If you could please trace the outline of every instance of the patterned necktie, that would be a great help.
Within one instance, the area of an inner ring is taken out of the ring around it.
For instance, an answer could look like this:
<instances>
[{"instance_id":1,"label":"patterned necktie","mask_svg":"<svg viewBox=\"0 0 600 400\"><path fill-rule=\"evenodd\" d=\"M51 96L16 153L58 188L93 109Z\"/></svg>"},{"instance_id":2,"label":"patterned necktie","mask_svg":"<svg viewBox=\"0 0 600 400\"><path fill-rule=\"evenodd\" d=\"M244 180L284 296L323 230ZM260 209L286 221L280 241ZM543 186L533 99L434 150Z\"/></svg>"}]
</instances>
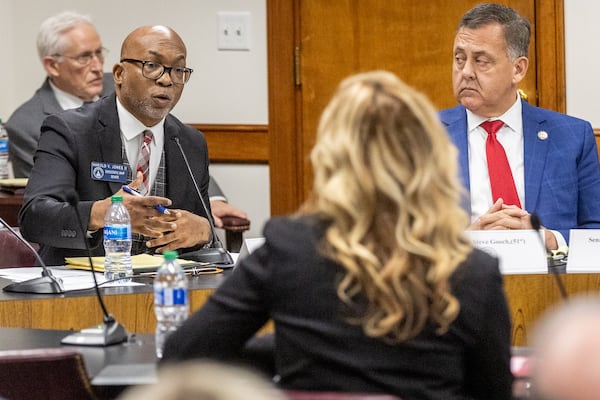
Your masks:
<instances>
[{"instance_id":1,"label":"patterned necktie","mask_svg":"<svg viewBox=\"0 0 600 400\"><path fill-rule=\"evenodd\" d=\"M140 150L136 167L136 171L142 172L143 176L143 181L138 190L141 194L145 195L149 193L149 176L150 154L150 144L152 140L153 136L152 132L149 130L145 130L143 133L143 141Z\"/></svg>"},{"instance_id":2,"label":"patterned necktie","mask_svg":"<svg viewBox=\"0 0 600 400\"><path fill-rule=\"evenodd\" d=\"M480 125L487 131L488 135L486 142L486 152L488 168L493 200L494 202L501 197L506 205L515 205L521 209L521 206L508 160L504 149L501 143L499 143L496 137L496 133L505 124L500 120L486 121Z\"/></svg>"}]
</instances>

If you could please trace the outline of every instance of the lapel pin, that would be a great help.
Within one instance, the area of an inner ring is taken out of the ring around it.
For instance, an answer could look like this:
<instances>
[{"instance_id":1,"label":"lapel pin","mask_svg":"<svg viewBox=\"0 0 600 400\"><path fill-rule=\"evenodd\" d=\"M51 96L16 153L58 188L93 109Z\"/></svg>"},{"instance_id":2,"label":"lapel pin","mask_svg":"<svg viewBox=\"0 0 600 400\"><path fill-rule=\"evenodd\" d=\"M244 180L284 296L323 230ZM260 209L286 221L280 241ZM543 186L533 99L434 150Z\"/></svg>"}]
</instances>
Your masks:
<instances>
[{"instance_id":1,"label":"lapel pin","mask_svg":"<svg viewBox=\"0 0 600 400\"><path fill-rule=\"evenodd\" d=\"M545 131L539 131L537 134L538 138L541 140L546 140L548 137L548 133Z\"/></svg>"}]
</instances>

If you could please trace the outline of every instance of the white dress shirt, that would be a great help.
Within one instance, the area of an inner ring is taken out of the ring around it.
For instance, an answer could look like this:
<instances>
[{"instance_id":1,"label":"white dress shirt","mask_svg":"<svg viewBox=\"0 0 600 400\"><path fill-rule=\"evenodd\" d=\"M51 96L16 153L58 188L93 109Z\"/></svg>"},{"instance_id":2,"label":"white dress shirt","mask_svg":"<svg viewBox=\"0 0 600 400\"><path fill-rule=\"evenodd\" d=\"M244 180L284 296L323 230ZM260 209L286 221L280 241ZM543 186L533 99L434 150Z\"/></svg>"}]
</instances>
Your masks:
<instances>
[{"instance_id":1,"label":"white dress shirt","mask_svg":"<svg viewBox=\"0 0 600 400\"><path fill-rule=\"evenodd\" d=\"M49 80L50 85L59 104L62 109L65 110L77 108L83 105L84 101L78 97L64 91L60 89ZM94 101L98 100L100 96L95 96Z\"/></svg>"},{"instance_id":2,"label":"white dress shirt","mask_svg":"<svg viewBox=\"0 0 600 400\"><path fill-rule=\"evenodd\" d=\"M149 191L152 187L159 167L164 141L164 118L157 124L151 127L147 127L138 120L128 111L123 106L117 97L117 110L120 123L121 135L125 149L127 158L133 172L133 179L136 179L135 169L138 161L139 153L143 139L143 131L148 129L152 131L153 135L153 139L150 144L150 161L148 183Z\"/></svg>"},{"instance_id":3,"label":"white dress shirt","mask_svg":"<svg viewBox=\"0 0 600 400\"><path fill-rule=\"evenodd\" d=\"M468 152L470 187L471 209L471 222L474 222L490 208L493 204L486 154L487 131L479 125L487 119L467 110L468 140ZM520 202L523 210L525 206L524 157L524 147L521 98L517 95L515 103L502 115L497 118L503 121L504 125L496 134L498 140L504 147L511 170ZM559 247L566 246L566 241L559 231L552 231L557 241Z\"/></svg>"}]
</instances>

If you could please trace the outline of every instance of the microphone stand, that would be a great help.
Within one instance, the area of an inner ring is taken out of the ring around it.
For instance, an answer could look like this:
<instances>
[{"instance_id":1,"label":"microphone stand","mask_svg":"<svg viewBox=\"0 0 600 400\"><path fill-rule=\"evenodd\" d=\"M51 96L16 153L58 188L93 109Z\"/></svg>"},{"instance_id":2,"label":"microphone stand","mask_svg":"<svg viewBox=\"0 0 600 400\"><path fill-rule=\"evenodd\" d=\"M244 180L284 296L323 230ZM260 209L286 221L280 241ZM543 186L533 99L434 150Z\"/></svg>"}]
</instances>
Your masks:
<instances>
[{"instance_id":1,"label":"microphone stand","mask_svg":"<svg viewBox=\"0 0 600 400\"><path fill-rule=\"evenodd\" d=\"M213 223L211 215L199 189L198 185L184 151L180 143L178 135L170 138L175 141L183 158L185 164L194 186L197 194L200 200L207 217L209 223L214 246L200 249L195 251L179 254L180 258L194 261L213 264L225 267L234 265L233 259L227 250L223 246L219 238L216 233L216 229Z\"/></svg>"},{"instance_id":2,"label":"microphone stand","mask_svg":"<svg viewBox=\"0 0 600 400\"><path fill-rule=\"evenodd\" d=\"M42 269L41 277L35 278L20 282L16 282L8 285L3 288L3 291L10 292L36 294L59 294L64 293L64 289L62 281L60 278L54 276L52 272L45 264L37 252L30 243L21 237L7 222L0 218L0 223L14 236L29 249L35 256Z\"/></svg>"},{"instance_id":3,"label":"microphone stand","mask_svg":"<svg viewBox=\"0 0 600 400\"><path fill-rule=\"evenodd\" d=\"M551 257L547 257L548 264L548 268L553 275L563 300L567 300L568 296L559 272L557 269L560 265ZM544 251L546 251L546 247L544 242L540 234L541 232L541 223L539 217L535 214L531 214L530 218L530 222L533 229L537 232Z\"/></svg>"},{"instance_id":4,"label":"microphone stand","mask_svg":"<svg viewBox=\"0 0 600 400\"><path fill-rule=\"evenodd\" d=\"M95 292L103 313L103 324L85 329L67 336L61 340L61 344L88 346L106 346L121 343L128 339L128 334L123 326L117 322L113 316L109 314L105 305L101 294L99 288L95 274L95 270L89 245L83 227L81 216L77 207L77 195L73 192L69 197L69 201L75 211L80 231L82 232L91 272L93 277Z\"/></svg>"}]
</instances>

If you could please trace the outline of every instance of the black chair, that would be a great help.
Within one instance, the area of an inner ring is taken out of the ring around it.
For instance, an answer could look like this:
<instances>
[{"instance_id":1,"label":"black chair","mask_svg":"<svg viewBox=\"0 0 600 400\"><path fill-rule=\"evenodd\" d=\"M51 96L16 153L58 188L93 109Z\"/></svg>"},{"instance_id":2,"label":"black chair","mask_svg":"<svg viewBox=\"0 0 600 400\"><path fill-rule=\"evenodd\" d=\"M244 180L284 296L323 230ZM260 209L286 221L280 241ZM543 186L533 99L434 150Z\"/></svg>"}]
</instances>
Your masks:
<instances>
[{"instance_id":1,"label":"black chair","mask_svg":"<svg viewBox=\"0 0 600 400\"><path fill-rule=\"evenodd\" d=\"M36 256L26 245L21 242L7 229L0 226L0 268L23 267L28 267L36 265ZM35 248L39 247L37 245L33 244L31 244ZM18 231L18 228L13 228L17 231Z\"/></svg>"},{"instance_id":2,"label":"black chair","mask_svg":"<svg viewBox=\"0 0 600 400\"><path fill-rule=\"evenodd\" d=\"M243 232L244 232L250 229L250 222L248 219L230 216L226 216L221 218L223 222L223 228L225 232L226 246L227 250L231 252L239 252L243 241Z\"/></svg>"},{"instance_id":3,"label":"black chair","mask_svg":"<svg viewBox=\"0 0 600 400\"><path fill-rule=\"evenodd\" d=\"M48 349L0 351L0 396L10 400L26 400L35 399L58 400L96 400L97 398L93 390L80 353L71 349L56 348Z\"/></svg>"}]
</instances>

